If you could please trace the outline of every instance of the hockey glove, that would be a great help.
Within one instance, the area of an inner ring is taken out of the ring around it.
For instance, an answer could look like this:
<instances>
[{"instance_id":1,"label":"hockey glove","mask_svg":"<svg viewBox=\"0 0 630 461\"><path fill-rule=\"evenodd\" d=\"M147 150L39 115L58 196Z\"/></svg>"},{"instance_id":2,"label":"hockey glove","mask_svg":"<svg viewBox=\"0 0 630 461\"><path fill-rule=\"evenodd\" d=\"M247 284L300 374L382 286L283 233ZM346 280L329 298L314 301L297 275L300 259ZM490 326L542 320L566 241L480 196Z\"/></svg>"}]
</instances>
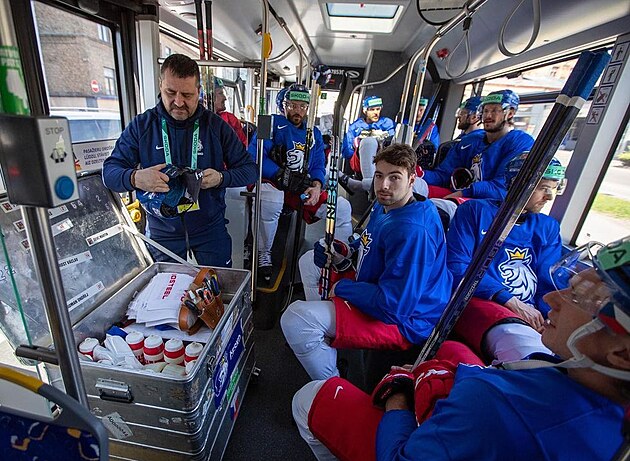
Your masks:
<instances>
[{"instance_id":1,"label":"hockey glove","mask_svg":"<svg viewBox=\"0 0 630 461\"><path fill-rule=\"evenodd\" d=\"M308 174L306 174L283 168L280 168L273 179L273 184L280 190L291 192L300 195L308 188L312 186L312 182Z\"/></svg>"},{"instance_id":2,"label":"hockey glove","mask_svg":"<svg viewBox=\"0 0 630 461\"><path fill-rule=\"evenodd\" d=\"M465 189L471 186L474 181L474 176L471 170L461 167L463 168L456 168L453 172L451 178L451 186L453 190L460 190Z\"/></svg>"},{"instance_id":3,"label":"hockey glove","mask_svg":"<svg viewBox=\"0 0 630 461\"><path fill-rule=\"evenodd\" d=\"M399 393L404 394L410 404L413 402L414 394L414 377L413 373L402 368L390 370L376 386L372 393L372 400L374 405L381 408L384 408L387 401L392 395Z\"/></svg>"},{"instance_id":4,"label":"hockey glove","mask_svg":"<svg viewBox=\"0 0 630 461\"><path fill-rule=\"evenodd\" d=\"M314 244L314 262L317 267L324 268L327 264L331 264L334 269L338 272L343 272L352 267L351 257L352 253L350 246L338 240L334 240L333 243L332 253L327 250L325 241L323 238Z\"/></svg>"},{"instance_id":5,"label":"hockey glove","mask_svg":"<svg viewBox=\"0 0 630 461\"><path fill-rule=\"evenodd\" d=\"M415 408L416 419L419 425L430 417L437 401L444 398L448 397L453 385L457 365L451 361L434 359L422 363L412 371L415 378Z\"/></svg>"},{"instance_id":6,"label":"hockey glove","mask_svg":"<svg viewBox=\"0 0 630 461\"><path fill-rule=\"evenodd\" d=\"M436 162L436 151L435 147L433 143L429 141L425 141L416 148L417 165L424 169L428 170L433 169Z\"/></svg>"}]
</instances>

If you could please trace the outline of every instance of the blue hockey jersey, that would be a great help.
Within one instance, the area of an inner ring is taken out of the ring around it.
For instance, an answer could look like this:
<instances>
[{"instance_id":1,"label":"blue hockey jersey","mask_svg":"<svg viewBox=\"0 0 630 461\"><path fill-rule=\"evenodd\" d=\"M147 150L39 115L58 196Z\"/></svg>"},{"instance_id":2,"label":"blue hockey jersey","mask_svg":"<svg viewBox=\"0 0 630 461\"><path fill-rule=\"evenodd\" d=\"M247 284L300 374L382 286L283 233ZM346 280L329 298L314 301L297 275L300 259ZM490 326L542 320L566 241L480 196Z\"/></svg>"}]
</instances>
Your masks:
<instances>
[{"instance_id":1,"label":"blue hockey jersey","mask_svg":"<svg viewBox=\"0 0 630 461\"><path fill-rule=\"evenodd\" d=\"M496 141L488 143L486 139L484 130L476 130L462 137L461 141L451 148L443 161L435 170L425 171L424 178L428 184L442 187L451 188L450 181L452 172L457 168L462 167L469 168L473 172L475 182L468 188L462 191L464 197L503 199L507 193L504 176L506 167L509 161L523 152L531 149L534 140L528 133L518 130L512 130Z\"/></svg>"},{"instance_id":2,"label":"blue hockey jersey","mask_svg":"<svg viewBox=\"0 0 630 461\"><path fill-rule=\"evenodd\" d=\"M542 298L546 293L555 290L549 274L549 267L560 259L562 247L559 224L556 220L542 213L524 213L520 218L523 222L514 226L505 240L502 247L493 260L475 292L475 296L503 304L514 296L526 303L532 304L546 317L549 307ZM460 282L474 255L498 211L501 203L491 200L470 200L459 206L447 233L447 263L454 279L454 287Z\"/></svg>"},{"instance_id":3,"label":"blue hockey jersey","mask_svg":"<svg viewBox=\"0 0 630 461\"><path fill-rule=\"evenodd\" d=\"M548 461L568 460L609 461L622 442L623 407L574 381L556 369L550 368L510 371L460 365L457 370L454 385L448 398L438 401L430 418L418 426L413 411L393 410L385 413L378 427L376 445L378 461L413 461L498 460L525 461L535 460Z\"/></svg>"},{"instance_id":4,"label":"blue hockey jersey","mask_svg":"<svg viewBox=\"0 0 630 461\"><path fill-rule=\"evenodd\" d=\"M183 121L175 120L168 114L160 100L156 106L133 119L120 136L110 157L105 160L102 173L105 186L117 192L133 191L130 180L133 169L151 167L165 162L164 148L162 138L161 119L166 121L173 164L180 167L191 166L192 141L195 121L199 120L199 139L197 157L197 165L199 169L212 168L223 173L223 184L217 188L202 189L199 194L199 202L200 210L186 213L184 217L188 234L192 237L212 230L214 226L224 226L225 188L244 186L255 182L257 178L257 168L231 127L217 115L199 105L193 116ZM184 229L180 218L159 218L147 213L149 229L152 238L171 238L175 235L184 235Z\"/></svg>"},{"instance_id":5,"label":"blue hockey jersey","mask_svg":"<svg viewBox=\"0 0 630 461\"><path fill-rule=\"evenodd\" d=\"M411 203L385 213L381 204L376 204L371 214L368 225L362 234L356 281L342 279L335 287L335 294L351 303L363 312L385 323L397 325L402 335L413 344L420 344L427 338L440 316L450 297L452 278L446 267L446 244L442 226L435 206L428 200Z\"/></svg>"},{"instance_id":6,"label":"blue hockey jersey","mask_svg":"<svg viewBox=\"0 0 630 461\"><path fill-rule=\"evenodd\" d=\"M395 134L395 124L392 119L385 117L380 117L378 121L368 124L363 117L360 117L350 125L345 136L342 148L342 154L344 158L348 159L352 157L355 151L354 140L362 131L371 130L387 131L391 137Z\"/></svg>"},{"instance_id":7,"label":"blue hockey jersey","mask_svg":"<svg viewBox=\"0 0 630 461\"><path fill-rule=\"evenodd\" d=\"M281 166L270 158L269 154L274 146L282 146L286 148L285 162L288 169L298 170L302 167L305 149L306 137L306 124L304 120L300 126L295 126L284 115L273 115L273 139L264 139L263 174L263 178L270 179L274 178ZM308 170L311 179L320 181L323 188L326 170L326 162L322 137L320 130L314 126L313 131L313 142L309 153ZM257 134L254 134L248 148L250 154L256 161L257 145Z\"/></svg>"}]
</instances>

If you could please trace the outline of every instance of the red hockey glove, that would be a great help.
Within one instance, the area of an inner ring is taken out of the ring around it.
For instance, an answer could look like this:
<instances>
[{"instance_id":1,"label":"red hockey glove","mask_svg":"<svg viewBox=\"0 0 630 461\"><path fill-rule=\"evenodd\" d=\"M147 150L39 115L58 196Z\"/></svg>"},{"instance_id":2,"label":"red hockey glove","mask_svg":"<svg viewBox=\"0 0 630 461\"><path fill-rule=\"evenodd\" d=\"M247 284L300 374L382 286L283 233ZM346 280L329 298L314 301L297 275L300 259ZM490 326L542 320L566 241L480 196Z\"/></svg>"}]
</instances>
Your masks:
<instances>
[{"instance_id":1,"label":"red hockey glove","mask_svg":"<svg viewBox=\"0 0 630 461\"><path fill-rule=\"evenodd\" d=\"M433 359L422 363L412 371L415 378L415 413L418 424L420 424L430 417L433 411L435 405L438 400L448 397L453 385L457 365L450 361Z\"/></svg>"},{"instance_id":2,"label":"red hockey glove","mask_svg":"<svg viewBox=\"0 0 630 461\"><path fill-rule=\"evenodd\" d=\"M374 405L378 407L384 408L388 398L397 393L403 393L407 398L408 402L413 402L413 397L414 375L409 371L402 369L392 369L389 373L385 375L381 381L377 384L372 393L372 400Z\"/></svg>"}]
</instances>

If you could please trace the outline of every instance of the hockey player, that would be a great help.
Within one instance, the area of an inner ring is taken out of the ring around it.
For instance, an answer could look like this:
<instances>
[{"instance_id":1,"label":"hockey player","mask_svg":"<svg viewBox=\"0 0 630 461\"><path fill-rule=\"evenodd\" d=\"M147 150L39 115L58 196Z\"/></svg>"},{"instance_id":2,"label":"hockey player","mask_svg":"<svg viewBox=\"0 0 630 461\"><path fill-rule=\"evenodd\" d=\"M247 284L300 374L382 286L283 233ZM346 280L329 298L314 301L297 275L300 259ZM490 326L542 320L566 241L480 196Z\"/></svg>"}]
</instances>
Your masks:
<instances>
[{"instance_id":1,"label":"hockey player","mask_svg":"<svg viewBox=\"0 0 630 461\"><path fill-rule=\"evenodd\" d=\"M299 201L303 199L303 218L309 224L324 217L326 212L326 193L322 193L325 175L325 166L324 146L319 128L313 127L313 143L310 150L306 175L302 173L306 134L306 117L310 99L309 90L304 85L294 84L288 88L284 98L284 109L286 116L276 114L273 118L273 139L264 141L263 180L261 194L261 225L259 231L259 272L266 281L270 280L272 273L271 250L277 229L279 217L284 203L293 209L298 209ZM351 209L349 202L340 196L337 203L337 216L336 235L345 241L352 234ZM255 158L257 147L257 136L253 136L248 151Z\"/></svg>"},{"instance_id":2,"label":"hockey player","mask_svg":"<svg viewBox=\"0 0 630 461\"><path fill-rule=\"evenodd\" d=\"M548 268L560 257L562 248L559 224L555 219L540 212L546 203L553 199L564 176L564 167L554 158L547 168L520 216L504 242L500 252L496 255L476 290L472 303L480 303L490 310L497 304L504 306L519 316L537 330L541 330L549 308L542 297L553 289ZM493 200L472 200L461 204L451 223L447 234L448 250L448 267L454 277L455 286L460 282L476 251L500 208L502 202ZM509 188L529 153L525 152L511 161L507 167L505 177Z\"/></svg>"},{"instance_id":3,"label":"hockey player","mask_svg":"<svg viewBox=\"0 0 630 461\"><path fill-rule=\"evenodd\" d=\"M530 135L520 130L513 129L513 118L518 108L519 96L511 90L502 90L491 93L483 98L480 108L484 130L477 130L465 136L447 155L445 160L434 170L425 172L424 179L429 185L429 197L460 198L483 198L504 199L506 192L504 174L507 163L522 152L530 149L534 141Z\"/></svg>"},{"instance_id":4,"label":"hockey player","mask_svg":"<svg viewBox=\"0 0 630 461\"><path fill-rule=\"evenodd\" d=\"M461 130L458 136L454 139L443 143L438 146L436 151L418 152L420 166L425 170L433 170L442 162L449 152L461 139L465 135L477 130L482 130L482 125L477 110L482 98L474 96L464 101L460 106L456 114L457 124L457 128Z\"/></svg>"},{"instance_id":5,"label":"hockey player","mask_svg":"<svg viewBox=\"0 0 630 461\"><path fill-rule=\"evenodd\" d=\"M368 225L360 237L356 277L342 279L332 286L329 300L319 300L316 288L320 270L327 258L321 244L316 244L314 251L308 252L301 258L300 267L307 301L297 301L291 304L281 318L281 326L288 343L312 379L323 379L340 374L336 365L336 348L406 350L425 341L449 299L452 277L445 268L446 256L445 239L436 209L428 200L415 201L412 194L412 186L415 179L415 152L407 145L393 144L378 153L374 160L376 168L374 186L378 202L373 208ZM350 267L348 245L335 241L335 253L330 256L337 271L344 271Z\"/></svg>"},{"instance_id":6,"label":"hockey player","mask_svg":"<svg viewBox=\"0 0 630 461\"><path fill-rule=\"evenodd\" d=\"M440 144L440 138L437 126L433 120L429 118L423 123L421 124L422 118L426 110L428 103L428 99L420 97L418 109L416 116L414 129L415 137L414 144L421 144L427 141L432 143L434 148L437 149Z\"/></svg>"},{"instance_id":7,"label":"hockey player","mask_svg":"<svg viewBox=\"0 0 630 461\"><path fill-rule=\"evenodd\" d=\"M383 141L395 134L395 123L388 117L381 117L383 102L379 96L367 96L363 102L363 115L350 125L343 142L342 151L342 156L350 161L351 169L362 174L362 179L358 180L351 178L344 174L339 173L339 184L351 193L370 190L374 173L374 165L372 161Z\"/></svg>"},{"instance_id":8,"label":"hockey player","mask_svg":"<svg viewBox=\"0 0 630 461\"><path fill-rule=\"evenodd\" d=\"M630 236L602 248L600 244L590 244L569 254L554 266L552 277L557 290L544 296L551 309L542 334L543 343L560 357L542 356L538 362L524 361L503 365L502 369L465 365L457 363L479 363L464 346L447 340L434 359L422 363L410 373L404 368L393 369L375 389L371 397L341 378L310 382L295 394L293 401L293 414L301 434L319 460L389 460L416 459L439 460L506 459L515 460L610 460L623 441L621 430L625 409L630 403L628 384L630 377Z\"/></svg>"},{"instance_id":9,"label":"hockey player","mask_svg":"<svg viewBox=\"0 0 630 461\"><path fill-rule=\"evenodd\" d=\"M167 165L204 170L198 203L176 212L175 216L166 216L159 212L160 206L147 208L148 232L152 239L185 259L188 248L193 252L199 264L224 267L231 266L231 239L225 225L225 188L248 185L257 179L257 168L233 130L218 116L199 105L200 77L198 65L191 59L181 54L173 54L166 58L161 68L159 102L155 107L136 117L121 134L110 157L105 160L102 173L105 186L117 192L137 190L144 207L148 202L163 200L175 182L163 171ZM155 261L163 261L167 259L161 252L149 247Z\"/></svg>"},{"instance_id":10,"label":"hockey player","mask_svg":"<svg viewBox=\"0 0 630 461\"><path fill-rule=\"evenodd\" d=\"M215 111L234 131L239 139L246 147L248 146L247 139L240 121L234 114L226 110L226 102L227 98L225 94L225 87L223 81L220 79L215 77L214 82L214 107Z\"/></svg>"},{"instance_id":11,"label":"hockey player","mask_svg":"<svg viewBox=\"0 0 630 461\"><path fill-rule=\"evenodd\" d=\"M481 98L477 96L470 97L462 103L459 108L456 115L457 121L457 128L462 131L455 139L459 140L464 136L474 131L482 129L482 123L478 112L478 108L481 103Z\"/></svg>"}]
</instances>

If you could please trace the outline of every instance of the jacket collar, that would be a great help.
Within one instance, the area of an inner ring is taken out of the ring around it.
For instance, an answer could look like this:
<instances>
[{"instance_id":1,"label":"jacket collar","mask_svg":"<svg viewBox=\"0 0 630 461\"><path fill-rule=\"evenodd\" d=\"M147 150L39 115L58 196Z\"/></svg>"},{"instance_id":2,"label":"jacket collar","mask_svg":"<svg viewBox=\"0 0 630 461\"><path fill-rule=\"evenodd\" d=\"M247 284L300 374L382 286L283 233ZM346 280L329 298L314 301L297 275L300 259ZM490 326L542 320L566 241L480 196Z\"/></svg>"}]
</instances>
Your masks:
<instances>
[{"instance_id":1,"label":"jacket collar","mask_svg":"<svg viewBox=\"0 0 630 461\"><path fill-rule=\"evenodd\" d=\"M177 128L188 128L193 126L195 121L200 118L204 110L205 110L201 104L198 105L196 110L192 116L185 120L177 120L170 116L167 111L160 97L158 103L156 107L158 114L161 118L165 119L168 125Z\"/></svg>"}]
</instances>

